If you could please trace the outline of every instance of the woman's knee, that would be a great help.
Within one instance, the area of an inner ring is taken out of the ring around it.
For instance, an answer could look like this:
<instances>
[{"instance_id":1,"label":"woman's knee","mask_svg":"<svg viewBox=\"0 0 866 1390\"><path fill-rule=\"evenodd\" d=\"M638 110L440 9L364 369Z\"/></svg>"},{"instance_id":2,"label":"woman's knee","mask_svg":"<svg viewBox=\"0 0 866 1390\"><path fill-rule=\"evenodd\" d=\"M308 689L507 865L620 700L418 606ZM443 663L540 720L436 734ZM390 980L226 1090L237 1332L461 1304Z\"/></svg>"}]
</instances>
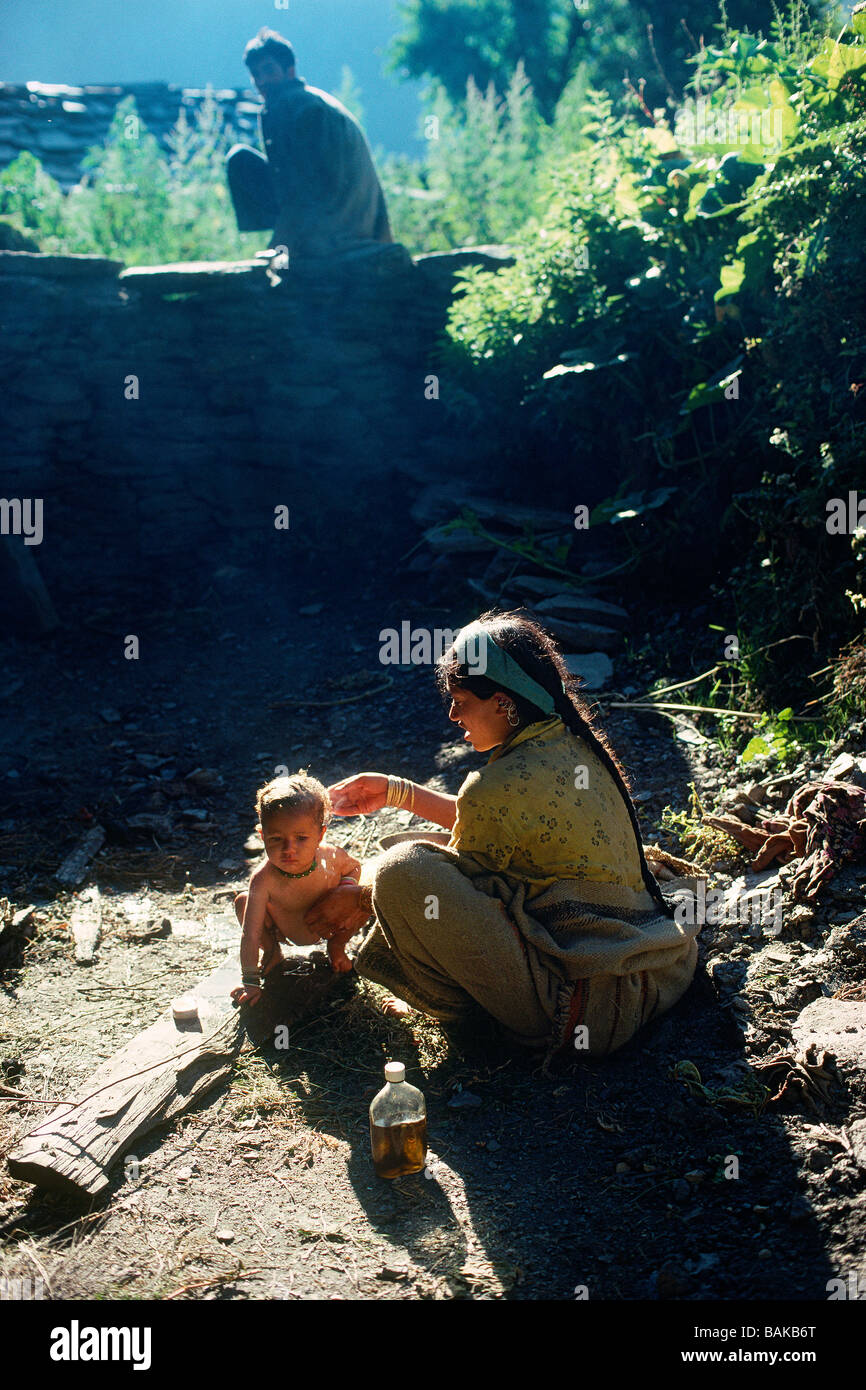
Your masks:
<instances>
[{"instance_id":1,"label":"woman's knee","mask_svg":"<svg viewBox=\"0 0 866 1390\"><path fill-rule=\"evenodd\" d=\"M237 895L234 900L234 908L239 921L242 926L245 908L247 900L247 894L243 892Z\"/></svg>"},{"instance_id":2,"label":"woman's knee","mask_svg":"<svg viewBox=\"0 0 866 1390\"><path fill-rule=\"evenodd\" d=\"M375 864L373 878L373 897L381 902L388 902L395 893L401 896L429 883L436 856L427 843L407 841L393 846L381 854Z\"/></svg>"}]
</instances>

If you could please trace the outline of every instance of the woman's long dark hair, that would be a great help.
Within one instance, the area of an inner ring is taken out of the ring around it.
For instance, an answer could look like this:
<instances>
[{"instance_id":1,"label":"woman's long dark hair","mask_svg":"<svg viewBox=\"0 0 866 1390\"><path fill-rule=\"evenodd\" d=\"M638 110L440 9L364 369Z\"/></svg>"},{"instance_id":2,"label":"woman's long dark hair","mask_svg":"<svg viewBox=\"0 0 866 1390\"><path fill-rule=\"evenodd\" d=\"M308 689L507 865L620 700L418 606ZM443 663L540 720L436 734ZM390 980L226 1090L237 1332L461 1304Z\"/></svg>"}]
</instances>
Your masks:
<instances>
[{"instance_id":1,"label":"woman's long dark hair","mask_svg":"<svg viewBox=\"0 0 866 1390\"><path fill-rule=\"evenodd\" d=\"M673 909L666 901L646 861L637 814L631 798L627 776L604 731L596 725L590 707L580 692L576 679L569 671L552 637L536 621L516 612L500 613L490 610L475 620L487 630L495 643L517 662L526 674L552 695L555 711L569 731L585 740L609 770L625 802L635 835L645 886L666 916L673 917ZM446 698L454 688L466 689L482 700L490 699L500 687L488 677L469 674L469 668L457 662L452 649L444 653L437 665L437 684ZM521 696L510 692L519 717L515 732L531 723L548 717L540 708Z\"/></svg>"}]
</instances>

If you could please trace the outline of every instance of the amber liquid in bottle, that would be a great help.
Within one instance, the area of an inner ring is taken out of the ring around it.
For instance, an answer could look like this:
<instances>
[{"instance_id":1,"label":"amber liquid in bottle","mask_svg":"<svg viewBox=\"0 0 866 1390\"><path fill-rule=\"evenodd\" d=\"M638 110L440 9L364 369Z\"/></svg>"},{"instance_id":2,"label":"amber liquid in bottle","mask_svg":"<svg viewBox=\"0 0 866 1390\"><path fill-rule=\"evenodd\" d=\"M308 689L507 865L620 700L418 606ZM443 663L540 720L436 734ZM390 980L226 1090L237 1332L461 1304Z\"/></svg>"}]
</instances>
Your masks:
<instances>
[{"instance_id":1,"label":"amber liquid in bottle","mask_svg":"<svg viewBox=\"0 0 866 1390\"><path fill-rule=\"evenodd\" d=\"M418 1120L390 1125L378 1124L371 1120L370 1125L372 1151L375 1170L379 1177L390 1179L421 1171L425 1165L427 1148L426 1135L426 1118Z\"/></svg>"}]
</instances>

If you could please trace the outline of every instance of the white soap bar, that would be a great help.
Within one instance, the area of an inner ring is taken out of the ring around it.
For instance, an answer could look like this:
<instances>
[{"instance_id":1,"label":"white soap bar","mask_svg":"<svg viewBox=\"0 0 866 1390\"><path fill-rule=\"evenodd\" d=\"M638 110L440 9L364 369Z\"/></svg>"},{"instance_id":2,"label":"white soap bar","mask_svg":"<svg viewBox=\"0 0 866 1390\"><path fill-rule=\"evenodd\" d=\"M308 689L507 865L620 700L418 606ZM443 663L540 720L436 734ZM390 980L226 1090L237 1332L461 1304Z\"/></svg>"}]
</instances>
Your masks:
<instances>
[{"instance_id":1,"label":"white soap bar","mask_svg":"<svg viewBox=\"0 0 866 1390\"><path fill-rule=\"evenodd\" d=\"M172 1010L174 1019L179 1021L194 1019L198 1017L198 1006L197 1001L193 995L183 995L172 1000Z\"/></svg>"}]
</instances>

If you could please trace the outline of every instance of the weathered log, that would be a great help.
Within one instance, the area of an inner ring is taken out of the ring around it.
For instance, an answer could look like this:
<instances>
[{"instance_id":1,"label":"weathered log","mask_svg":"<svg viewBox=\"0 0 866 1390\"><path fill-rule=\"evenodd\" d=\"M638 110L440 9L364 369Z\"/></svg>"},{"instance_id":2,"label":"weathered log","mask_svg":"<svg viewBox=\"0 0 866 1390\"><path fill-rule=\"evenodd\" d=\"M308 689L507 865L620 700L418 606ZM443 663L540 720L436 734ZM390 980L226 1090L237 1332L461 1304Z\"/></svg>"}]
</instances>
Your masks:
<instances>
[{"instance_id":1,"label":"weathered log","mask_svg":"<svg viewBox=\"0 0 866 1390\"><path fill-rule=\"evenodd\" d=\"M82 838L74 850L69 854L55 874L56 881L64 887L75 887L83 880L92 860L105 843L106 833L102 826L94 825Z\"/></svg>"},{"instance_id":2,"label":"weathered log","mask_svg":"<svg viewBox=\"0 0 866 1390\"><path fill-rule=\"evenodd\" d=\"M61 1105L31 1131L7 1156L11 1175L52 1190L87 1196L99 1195L109 1185L109 1171L138 1139L163 1122L177 1118L230 1073L246 1034L255 1045L277 1041L276 1028L290 1027L313 1014L336 989L349 986L351 976L334 974L322 949L293 949L281 971L270 972L258 1004L237 1009L230 999L231 989L241 982L236 950L214 972L189 991L198 1001L198 1020L176 1020L170 1010L93 1073L71 1104Z\"/></svg>"},{"instance_id":3,"label":"weathered log","mask_svg":"<svg viewBox=\"0 0 866 1390\"><path fill-rule=\"evenodd\" d=\"M137 1139L161 1123L183 1113L230 1072L244 1037L241 1019L230 998L230 990L238 981L238 965L234 954L192 990L198 1002L199 1019L176 1022L170 1010L92 1074L72 1104L61 1105L35 1127L7 1156L11 1176L54 1190L81 1195L98 1195L108 1186L110 1169Z\"/></svg>"}]
</instances>

